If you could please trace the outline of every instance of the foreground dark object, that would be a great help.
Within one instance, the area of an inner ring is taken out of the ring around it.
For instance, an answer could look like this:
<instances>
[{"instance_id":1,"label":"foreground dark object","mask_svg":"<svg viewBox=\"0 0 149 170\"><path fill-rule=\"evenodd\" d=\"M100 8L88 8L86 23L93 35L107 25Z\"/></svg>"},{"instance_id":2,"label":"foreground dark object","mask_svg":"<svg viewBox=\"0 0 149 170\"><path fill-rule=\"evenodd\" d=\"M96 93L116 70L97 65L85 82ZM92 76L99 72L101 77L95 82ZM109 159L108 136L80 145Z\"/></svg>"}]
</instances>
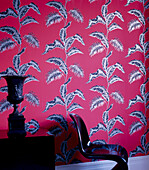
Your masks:
<instances>
[{"instance_id":1,"label":"foreground dark object","mask_svg":"<svg viewBox=\"0 0 149 170\"><path fill-rule=\"evenodd\" d=\"M87 129L84 122L80 116L76 114L70 114L70 116L74 122L77 130L79 143L79 147L81 154L85 157L89 159L96 159L109 160L116 161L117 163L117 165L112 169L123 170L128 170L128 166L127 164L128 160L128 156L127 151L123 147L119 145L107 144L95 144L91 143L88 134Z\"/></svg>"},{"instance_id":2,"label":"foreground dark object","mask_svg":"<svg viewBox=\"0 0 149 170\"><path fill-rule=\"evenodd\" d=\"M0 139L1 152L1 156L0 163L1 164L0 169L3 170L55 170L55 158L54 147L55 149L54 142L54 138L53 134L48 136L31 137L19 138L12 138Z\"/></svg>"},{"instance_id":3,"label":"foreground dark object","mask_svg":"<svg viewBox=\"0 0 149 170\"><path fill-rule=\"evenodd\" d=\"M23 100L24 98L22 94L23 92L23 86L24 82L27 77L28 76L14 76L10 75L12 76L4 76L3 78L6 80L8 88L8 93L7 100L12 104L13 104L14 109L13 113L9 115L8 122L9 131L8 132L8 137L11 138L25 137L26 136L25 125L25 120L24 116L20 113L19 114L18 108L18 104L20 104Z\"/></svg>"}]
</instances>

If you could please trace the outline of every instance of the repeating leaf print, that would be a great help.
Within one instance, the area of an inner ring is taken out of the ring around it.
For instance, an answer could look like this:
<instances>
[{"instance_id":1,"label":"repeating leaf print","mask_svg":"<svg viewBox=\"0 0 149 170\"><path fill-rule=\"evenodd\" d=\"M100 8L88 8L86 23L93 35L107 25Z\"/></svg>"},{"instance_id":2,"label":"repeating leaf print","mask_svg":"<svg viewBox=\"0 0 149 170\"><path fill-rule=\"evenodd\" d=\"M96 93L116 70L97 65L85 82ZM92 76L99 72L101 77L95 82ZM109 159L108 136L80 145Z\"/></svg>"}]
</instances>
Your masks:
<instances>
[{"instance_id":1,"label":"repeating leaf print","mask_svg":"<svg viewBox=\"0 0 149 170\"><path fill-rule=\"evenodd\" d=\"M72 9L74 10L70 10L69 12L72 17L79 22L83 22L83 18L82 14L77 10L79 9Z\"/></svg>"},{"instance_id":2,"label":"repeating leaf print","mask_svg":"<svg viewBox=\"0 0 149 170\"><path fill-rule=\"evenodd\" d=\"M98 53L99 53L103 52L105 48L104 47L102 44L99 43L95 43L91 45L93 46L90 47L90 54L89 54L91 57Z\"/></svg>"},{"instance_id":3,"label":"repeating leaf print","mask_svg":"<svg viewBox=\"0 0 149 170\"><path fill-rule=\"evenodd\" d=\"M37 96L36 96L34 92L29 92L29 93L24 95L25 99L26 100L31 104L35 106L35 105L39 106L39 100Z\"/></svg>"},{"instance_id":4,"label":"repeating leaf print","mask_svg":"<svg viewBox=\"0 0 149 170\"><path fill-rule=\"evenodd\" d=\"M30 16L26 16L30 8L39 14L40 14L39 7L35 4L33 2L27 5L21 6L21 4L20 0L12 0L13 4L13 8L7 8L5 12L0 12L0 19L4 19L11 16L12 20L12 22L14 22L13 18L16 18L15 19L18 23L15 22L14 26L10 26L8 21L7 24L9 25L5 25L1 27L0 28L0 32L3 33L8 34L7 36L12 37L10 38L7 37L1 40L0 41L0 52L4 52L10 49L17 48L18 49L18 53L13 56L12 63L13 67L8 67L5 71L0 73L2 77L3 76L11 75L12 76L24 76L31 66L34 69L39 72L41 72L38 63L33 60L29 61L28 63L22 64L21 62L22 54L23 56L26 52L26 47L21 47L24 45L22 44L23 40L24 40L29 43L32 47L39 47L39 42L35 36L31 33L27 33L27 34L23 36L21 31L22 27L35 23L36 24L39 22L34 18ZM39 106L40 102L40 101L37 95L32 91L29 92L24 94L24 97L27 102L34 106ZM32 119L31 121L25 124L25 130L33 134L37 132L39 128L39 124L36 120ZM7 100L3 99L2 99L0 103L0 111L1 113L11 108L12 106ZM24 82L24 84L28 83L32 81L38 81L34 76L30 75L29 74L27 78ZM27 106L26 106L22 108L20 106L19 110L20 114L21 114L26 111ZM8 93L8 88L2 88L4 87L0 88L2 93L2 90Z\"/></svg>"},{"instance_id":5,"label":"repeating leaf print","mask_svg":"<svg viewBox=\"0 0 149 170\"><path fill-rule=\"evenodd\" d=\"M138 44L136 44L135 47L129 48L128 51L128 55L125 57L128 57L132 54L138 51L141 52L143 52L143 48Z\"/></svg>"},{"instance_id":6,"label":"repeating leaf print","mask_svg":"<svg viewBox=\"0 0 149 170\"><path fill-rule=\"evenodd\" d=\"M128 31L131 32L134 30L138 29L143 25L137 20L132 20L129 24L129 26Z\"/></svg>"},{"instance_id":7,"label":"repeating leaf print","mask_svg":"<svg viewBox=\"0 0 149 170\"><path fill-rule=\"evenodd\" d=\"M57 69L53 69L49 71L46 76L47 78L46 82L49 83L50 83L55 80L59 79L63 76L62 72L61 72Z\"/></svg>"},{"instance_id":8,"label":"repeating leaf print","mask_svg":"<svg viewBox=\"0 0 149 170\"><path fill-rule=\"evenodd\" d=\"M91 102L90 110L92 111L98 107L103 106L105 102L104 98L103 100L99 95L99 97L95 97Z\"/></svg>"},{"instance_id":9,"label":"repeating leaf print","mask_svg":"<svg viewBox=\"0 0 149 170\"><path fill-rule=\"evenodd\" d=\"M123 23L124 21L122 14L118 11L117 10L113 12L109 13L108 12L108 7L111 3L113 1L109 0L101 7L101 15L95 16L97 17L93 19L89 19L89 23L87 28L85 29L88 29L92 27L97 24L102 24L102 28L104 25L107 32L106 33L102 32L96 30L89 34L90 37L96 38L100 42L93 43L90 47L90 54L89 54L91 57L103 52L104 51L106 51L106 55L102 60L102 68L97 69L97 71L93 73L90 73L89 78L87 84L92 82L95 79L100 78L104 78L107 82L107 86L95 85L90 89L91 91L99 93L102 96L97 96L92 99L90 106L90 110L92 111L102 106L106 103L107 107L106 111L104 111L102 117L104 124L103 124L105 128L104 131L106 131L108 136L108 143L111 137L113 137L118 134L123 134L123 133L120 129L116 128L113 129L114 125L115 125L116 121L118 121L124 125L125 125L123 118L119 115L118 114L115 118L109 119L109 111L112 111L113 104L111 105L110 106L111 96L117 103L122 104L124 103L124 99L120 92L116 91L109 94L109 87L119 81L119 82L123 82L123 80L119 76L114 74L117 68L120 72L125 73L125 72L122 65L118 62L112 65L109 65L109 59L112 55L112 51L109 52L110 45L111 46L113 46L116 51L123 51L123 46L119 39L118 38L114 38L110 40L108 35L114 31L119 30L123 30L121 26L115 22L114 21L115 17L119 18ZM98 125L95 127L90 129L90 136L91 136L100 130L102 129L98 129Z\"/></svg>"},{"instance_id":10,"label":"repeating leaf print","mask_svg":"<svg viewBox=\"0 0 149 170\"><path fill-rule=\"evenodd\" d=\"M102 94L102 97L106 99L106 101L109 101L109 95L107 91L104 86L100 86L96 85L97 86L94 86L89 90L93 91L97 91L97 92Z\"/></svg>"},{"instance_id":11,"label":"repeating leaf print","mask_svg":"<svg viewBox=\"0 0 149 170\"><path fill-rule=\"evenodd\" d=\"M50 108L55 106L56 105L60 105L64 106L64 102L63 99L62 99L58 96L54 98L55 99L51 101L46 103L46 106L44 111L42 112L45 112L50 109Z\"/></svg>"},{"instance_id":12,"label":"repeating leaf print","mask_svg":"<svg viewBox=\"0 0 149 170\"><path fill-rule=\"evenodd\" d=\"M27 34L29 35L24 35L23 37L26 42L30 44L29 45L33 47L37 47L38 49L39 45L39 42L37 38L32 34Z\"/></svg>"},{"instance_id":13,"label":"repeating leaf print","mask_svg":"<svg viewBox=\"0 0 149 170\"><path fill-rule=\"evenodd\" d=\"M26 132L30 132L31 134L35 134L39 129L40 128L39 124L35 119L31 119L29 122L25 123L25 128Z\"/></svg>"},{"instance_id":14,"label":"repeating leaf print","mask_svg":"<svg viewBox=\"0 0 149 170\"><path fill-rule=\"evenodd\" d=\"M129 13L136 16L136 18L137 16L139 20L144 26L145 24L145 20L143 15L141 11L136 9L132 9L134 10L131 10L127 13Z\"/></svg>"},{"instance_id":15,"label":"repeating leaf print","mask_svg":"<svg viewBox=\"0 0 149 170\"><path fill-rule=\"evenodd\" d=\"M112 137L118 134L123 134L123 133L120 129L116 128L114 129L113 129L109 135L111 137Z\"/></svg>"},{"instance_id":16,"label":"repeating leaf print","mask_svg":"<svg viewBox=\"0 0 149 170\"><path fill-rule=\"evenodd\" d=\"M54 64L59 66L60 70L64 72L64 74L67 74L68 72L67 66L66 65L62 59L57 57L51 57L53 58L49 58L46 62L50 63L54 63Z\"/></svg>"},{"instance_id":17,"label":"repeating leaf print","mask_svg":"<svg viewBox=\"0 0 149 170\"><path fill-rule=\"evenodd\" d=\"M146 70L144 65L142 61L138 60L135 59L135 60L130 61L129 64L134 65L140 68L139 69L145 76L146 74Z\"/></svg>"},{"instance_id":18,"label":"repeating leaf print","mask_svg":"<svg viewBox=\"0 0 149 170\"><path fill-rule=\"evenodd\" d=\"M0 50L2 58L7 57L9 61L12 60L10 65L2 65L2 68L6 67L5 71L0 72L0 77L7 75L19 75L21 76L38 71L37 77L41 71L45 71L45 82L38 79L32 75L28 75L24 84L34 81L40 83L35 90L39 91L41 84L44 92L46 91L45 85L52 92L47 99L47 94L43 101L43 108L39 105L43 96L40 99L32 90L24 94L24 104L19 108L20 113L24 114L28 113L28 103L38 108L36 113L31 116L38 117L41 107L43 112L42 118L46 117L50 127L47 130L47 135L53 134L57 140L62 139L56 144L55 164L67 164L81 162L74 157L75 153L78 149L78 146L74 147L76 141L72 144L74 134L70 132L74 126L73 122L67 121L68 114L72 112L80 114L85 114L86 118L93 117L92 126L89 122L89 134L95 144L104 144L114 142L119 138L124 135L129 139L135 140L134 145L128 148L129 156L137 156L149 154L148 130L148 112L149 106L148 77L148 61L149 55L148 28L147 24L149 20L148 14L149 4L147 0L136 0L118 1L106 0L102 1L96 0L89 0L80 4L69 0L53 0L38 2L39 7L34 2L29 3L18 0L12 0L12 2L3 4L5 7L9 5L9 7L0 12L0 18L1 24L0 29L0 33L4 38L0 40ZM40 122L32 118L24 125L27 132L34 134L38 131ZM0 100L0 111L3 117L6 111L11 111L12 105L5 99ZM1 95L7 95L8 91L8 87L4 86L0 88ZM38 62L44 60L43 56L46 60L42 64L46 66L45 68L41 67ZM56 89L55 85L60 86ZM33 109L29 110L34 113ZM42 9L41 14L39 8ZM125 143L127 148L127 142L123 142ZM33 32L26 32L29 30ZM40 34L40 30L43 30Z\"/></svg>"},{"instance_id":19,"label":"repeating leaf print","mask_svg":"<svg viewBox=\"0 0 149 170\"><path fill-rule=\"evenodd\" d=\"M147 121L145 116L144 115L141 111L135 111L133 112L129 115L135 117L139 118L142 123L146 126L147 125Z\"/></svg>"},{"instance_id":20,"label":"repeating leaf print","mask_svg":"<svg viewBox=\"0 0 149 170\"><path fill-rule=\"evenodd\" d=\"M96 24L100 23L105 24L105 20L102 16L98 15L96 18L92 19L89 20L89 24L87 28L86 29L90 28L91 27Z\"/></svg>"},{"instance_id":21,"label":"repeating leaf print","mask_svg":"<svg viewBox=\"0 0 149 170\"><path fill-rule=\"evenodd\" d=\"M46 18L46 25L49 26L56 23L60 23L62 20L62 16L57 13L58 12L52 12L54 13L50 13Z\"/></svg>"},{"instance_id":22,"label":"repeating leaf print","mask_svg":"<svg viewBox=\"0 0 149 170\"><path fill-rule=\"evenodd\" d=\"M127 4L124 6L127 6L132 3L136 1L142 2L142 0L127 0Z\"/></svg>"},{"instance_id":23,"label":"repeating leaf print","mask_svg":"<svg viewBox=\"0 0 149 170\"><path fill-rule=\"evenodd\" d=\"M143 98L139 95L135 95L137 96L133 99L130 99L129 102L129 106L126 108L128 109L133 105L137 103L138 102L144 103L144 102Z\"/></svg>"},{"instance_id":24,"label":"repeating leaf print","mask_svg":"<svg viewBox=\"0 0 149 170\"><path fill-rule=\"evenodd\" d=\"M129 78L129 82L130 84L142 78L143 80L144 78L144 82L140 87L140 94L136 95L136 97L132 99L129 100L129 104L127 108L128 109L132 107L134 105L138 103L138 102L143 104L145 108L144 114L142 111L137 110L130 113L130 116L134 117L136 120L131 124L129 134L132 135L143 128L143 127L147 128L147 123L146 114L148 107L147 109L147 104L148 100L146 100L148 95L148 93L146 90L146 85L148 81L148 79L146 75L147 73L147 71L145 67L146 65L146 53L148 50L148 42L146 42L146 38L145 36L148 31L148 28L145 28L145 18L144 16L145 8L143 14L140 10L136 9L133 9L127 12L130 13L128 14L134 15L135 19L133 19L129 24L128 32L130 33L135 30L141 28L141 26L143 27L143 31L139 36L139 43L135 44L135 46L128 49L128 53L126 57L131 57L134 53L139 52L143 54L144 56L145 57L141 60L134 59L134 60L129 61L129 64L138 68L136 69L138 70L134 70L130 73ZM136 149L130 152L130 156L134 156L139 153L146 154L147 154L146 149L147 149L145 144L146 142L146 135L142 135L141 140L141 146L137 146ZM128 0L126 6L136 1ZM146 1L143 1L139 0L140 3L145 7L145 5ZM139 121L137 120L138 118L139 120ZM148 132L144 133L147 134L147 133Z\"/></svg>"},{"instance_id":25,"label":"repeating leaf print","mask_svg":"<svg viewBox=\"0 0 149 170\"><path fill-rule=\"evenodd\" d=\"M135 70L131 72L129 76L129 82L130 84L137 80L141 79L142 75L140 72L141 71Z\"/></svg>"},{"instance_id":26,"label":"repeating leaf print","mask_svg":"<svg viewBox=\"0 0 149 170\"><path fill-rule=\"evenodd\" d=\"M78 103L73 101L76 97L77 96L83 100L85 100L85 98L83 92L79 89L69 92L68 88L67 87L72 81L73 77L70 77L69 71L70 72L71 71L75 76L79 78L83 78L84 76L84 71L80 65L79 63L72 64L68 65L68 61L70 57L74 57L76 55L80 55L84 53L77 47L73 45L76 40L77 42L82 45L86 45L85 44L81 35L77 33L73 35L70 36L68 33L68 27L70 31L70 28L74 26L71 25L72 21L67 22L68 15L69 15L75 20L80 23L84 22L83 21L83 17L81 13L78 9L73 9L67 10L67 3L70 1L65 1L65 5L64 6L61 2L55 1L51 1L45 4L50 7L54 7L59 12L53 12L49 14L46 18L46 26L50 26L54 24L59 23L63 20L64 21L64 25L59 31L59 39L55 39L53 43L46 44L45 51L44 49L43 55L44 55L50 52L48 51L54 50L58 48L64 52L64 56L56 57L52 57L48 58L47 63L53 64L57 67L52 69L47 73L46 83L51 83L56 80L61 79L63 76L64 82L64 83L60 85L60 96L61 97L57 96L52 100L46 103L45 110L42 112L47 112L47 111L55 106L60 105L65 108L66 116L66 120L68 115L68 114L78 109L83 109L83 107ZM56 158L55 161L65 162L67 164L72 158L77 149L77 147L76 147L72 149L68 150L68 142L71 137L71 134L68 134L68 128L69 127L65 128L66 133L64 141L62 142L60 147L61 153L62 154L56 154ZM62 131L59 127L55 127L55 129L51 131L53 132L51 133L57 132L55 133L57 136L61 135ZM52 118L57 118L56 114ZM52 120L50 116L49 116L48 120ZM59 117L63 117L62 115L58 115ZM58 118L58 122L61 124L59 120Z\"/></svg>"},{"instance_id":27,"label":"repeating leaf print","mask_svg":"<svg viewBox=\"0 0 149 170\"><path fill-rule=\"evenodd\" d=\"M122 28L116 23L112 23L108 29L110 31L112 31L118 29L122 30Z\"/></svg>"},{"instance_id":28,"label":"repeating leaf print","mask_svg":"<svg viewBox=\"0 0 149 170\"><path fill-rule=\"evenodd\" d=\"M59 9L60 14L65 18L67 18L67 13L65 8L61 2L53 1L48 2L46 5L49 6L56 8L58 11Z\"/></svg>"},{"instance_id":29,"label":"repeating leaf print","mask_svg":"<svg viewBox=\"0 0 149 170\"><path fill-rule=\"evenodd\" d=\"M91 33L90 36L93 37L98 38L96 39L102 40L100 41L104 44L102 45L105 45L106 48L109 48L109 44L107 39L105 35L103 34L105 33L100 32L96 32L98 31Z\"/></svg>"},{"instance_id":30,"label":"repeating leaf print","mask_svg":"<svg viewBox=\"0 0 149 170\"><path fill-rule=\"evenodd\" d=\"M131 124L133 125L131 125L129 134L131 135L137 131L141 129L142 129L142 124L138 121L135 122Z\"/></svg>"},{"instance_id":31,"label":"repeating leaf print","mask_svg":"<svg viewBox=\"0 0 149 170\"><path fill-rule=\"evenodd\" d=\"M0 42L0 52L7 51L5 50L13 49L15 47L16 43L9 38L5 38L7 39L2 39Z\"/></svg>"},{"instance_id":32,"label":"repeating leaf print","mask_svg":"<svg viewBox=\"0 0 149 170\"><path fill-rule=\"evenodd\" d=\"M84 77L84 72L82 68L77 64L73 64L75 65L72 65L68 68L78 77Z\"/></svg>"},{"instance_id":33,"label":"repeating leaf print","mask_svg":"<svg viewBox=\"0 0 149 170\"><path fill-rule=\"evenodd\" d=\"M123 46L119 40L117 39L112 39L110 42L113 47L118 51L123 51Z\"/></svg>"},{"instance_id":34,"label":"repeating leaf print","mask_svg":"<svg viewBox=\"0 0 149 170\"><path fill-rule=\"evenodd\" d=\"M11 37L19 44L21 44L21 37L19 33L18 32L15 27L5 26L1 27L0 26L0 31L3 32L5 32L13 36Z\"/></svg>"}]
</instances>

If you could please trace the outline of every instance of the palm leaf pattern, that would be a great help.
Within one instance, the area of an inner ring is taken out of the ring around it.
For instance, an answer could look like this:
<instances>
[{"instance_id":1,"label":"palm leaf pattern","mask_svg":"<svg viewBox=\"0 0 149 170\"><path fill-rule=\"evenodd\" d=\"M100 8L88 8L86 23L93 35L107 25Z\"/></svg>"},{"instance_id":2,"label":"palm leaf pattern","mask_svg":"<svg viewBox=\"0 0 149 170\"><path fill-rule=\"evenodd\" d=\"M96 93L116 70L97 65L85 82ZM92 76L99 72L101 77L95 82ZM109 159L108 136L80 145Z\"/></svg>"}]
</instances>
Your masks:
<instances>
[{"instance_id":1,"label":"palm leaf pattern","mask_svg":"<svg viewBox=\"0 0 149 170\"><path fill-rule=\"evenodd\" d=\"M113 73L115 72L117 68L120 72L125 73L125 72L122 65L118 62L112 65L109 65L109 60L112 56L112 51L109 52L110 45L111 46L113 46L115 50L119 51L123 51L123 46L119 39L115 38L110 40L109 41L108 34L111 33L116 30L123 30L123 28L115 22L114 21L115 17L119 18L123 23L124 21L122 14L118 11L115 11L111 13L108 13L108 7L111 3L111 1L109 0L101 7L101 15L99 15L95 18L94 19L90 19L89 22L87 29L91 28L92 27L97 24L104 24L102 25L106 27L107 32L106 34L102 32L98 31L94 31L88 35L94 38L95 38L100 41L95 43L90 47L90 56L95 56L99 53L106 51L106 55L102 60L102 68L99 68L96 72L92 73L90 73L88 82L86 83L91 83L94 79L101 78L105 78L107 82L107 87L100 85L94 85L90 90L98 93L102 96L97 96L92 99L90 106L90 110L92 111L97 108L103 106L106 102L107 108L105 112L104 110L102 117L104 124L103 124L105 128L104 131L106 131L108 135L108 143L111 137L113 137L118 134L123 134L123 133L120 129L116 128L113 129L114 125L118 120L121 124L125 125L123 118L119 115L111 119L109 119L109 111L111 111L113 105L110 105L111 97L117 102L117 103L122 104L124 103L124 99L120 92L119 91L115 91L110 94L109 91L109 86L116 83L117 82L123 82L123 80L118 76ZM96 127L90 129L90 136L103 129L98 128L98 124Z\"/></svg>"},{"instance_id":2,"label":"palm leaf pattern","mask_svg":"<svg viewBox=\"0 0 149 170\"><path fill-rule=\"evenodd\" d=\"M0 40L0 52L4 52L9 49L18 48L18 53L14 56L12 61L13 67L8 67L5 72L1 72L1 76L12 75L18 76L22 76L26 74L26 73L29 69L31 67L38 71L39 72L41 72L38 63L33 60L27 63L23 64L21 64L21 60L22 56L26 53L26 47L22 48L23 44L22 43L24 38L26 42L28 42L31 46L35 47L39 47L39 42L35 36L31 33L29 33L24 36L21 33L21 28L27 25L33 24L37 24L38 22L36 19L30 16L26 16L29 10L31 9L35 11L36 13L40 14L40 12L37 5L33 3L31 3L27 5L21 6L21 4L20 0L13 0L13 8L9 8L5 11L0 13L0 19L4 19L10 16L13 18L17 19L18 21L17 27L9 26L8 25L0 27L0 32L6 33L11 38L7 38ZM29 92L24 95L26 100L27 101L34 106L39 106L40 103L37 95L33 92ZM36 133L39 128L38 123L36 120L32 119L31 121L26 124L26 130L32 134ZM11 108L12 107L10 103L7 100L3 99L0 103L0 111L1 113ZM31 75L30 74L25 82L25 84L32 81L39 81L33 76ZM20 109L20 114L21 114L26 111L26 106L21 109L21 106ZM1 93L3 89L3 92L8 92L7 88L1 87ZM30 127L31 124L34 125L34 129Z\"/></svg>"},{"instance_id":3,"label":"palm leaf pattern","mask_svg":"<svg viewBox=\"0 0 149 170\"><path fill-rule=\"evenodd\" d=\"M137 146L136 149L130 152L130 156L134 156L139 153L143 154L147 154L148 151L146 141L146 134L148 133L148 129L146 132L147 125L146 113L148 108L146 99L148 95L146 88L147 82L148 84L148 79L146 75L146 64L145 66L146 60L146 52L148 51L148 47L147 46L148 42L145 42L146 38L145 36L148 31L148 27L146 30L145 25L145 20L144 13L146 9L147 4L146 1L137 0L143 5L144 10L143 14L140 10L136 9L132 9L127 12L134 17L136 19L133 19L129 24L128 32L130 33L135 30L140 28L143 27L143 32L140 34L139 39L139 43L135 44L135 46L128 49L128 53L126 57L131 57L134 53L138 52L143 53L144 57L144 59L140 60L135 59L130 61L129 64L133 66L137 67L137 70L133 70L130 74L129 81L130 85L131 83L141 79L144 79L144 83L140 85L140 94L137 94L135 98L129 100L129 106L126 108L128 109L132 107L137 103L139 102L143 104L145 108L145 113L141 112L143 111L136 110L130 113L130 116L135 117L135 118L140 120L139 122L138 120L133 122L130 127L130 135L131 135L142 129L143 127L144 126L146 133L145 134L141 136L141 141L140 139L141 145L142 146ZM136 1L128 0L126 6L130 5L132 3Z\"/></svg>"},{"instance_id":4,"label":"palm leaf pattern","mask_svg":"<svg viewBox=\"0 0 149 170\"><path fill-rule=\"evenodd\" d=\"M58 11L50 13L47 17L46 20L46 26L50 26L54 24L59 23L63 20L65 21L64 27L61 28L59 32L59 39L54 40L54 42L46 45L43 55L45 55L50 52L48 51L54 50L57 48L64 51L65 56L65 60L61 57L50 57L46 62L55 65L53 66L57 68L52 68L47 74L46 82L49 84L58 79L64 79L64 83L62 84L61 84L59 92L60 92L60 96L57 96L52 100L46 103L45 110L42 112L47 112L47 111L55 106L59 105L65 108L66 114L66 119L68 114L69 113L74 111L77 109L83 109L83 107L78 103L73 101L76 97L77 96L82 99L85 100L85 98L83 92L79 89L77 89L71 92L69 92L67 87L71 82L72 84L72 77L68 77L69 75L69 71L73 72L75 76L84 78L84 72L80 65L77 63L69 65L68 65L67 61L70 57L83 54L83 53L80 49L73 45L76 40L78 42L75 44L80 44L85 45L85 44L81 35L80 34L76 34L69 36L68 35L68 28L72 27L71 22L67 22L68 14L72 17L78 22L82 23L83 21L83 17L79 10L77 9L73 9L69 10L69 13L67 10L66 5L69 1L66 1L65 6L60 2L56 1L51 1L47 3L45 4L50 7L54 7ZM71 138L71 135L69 136L66 135L66 139L62 142L60 147L61 151L62 154L56 154L56 162L58 161L62 162L66 162L66 164L71 160L73 156L76 151L76 148L68 150L67 151L67 146L69 138ZM51 120L54 119L60 123L61 126L62 124L60 117L62 116L56 114L52 116L50 115L47 120ZM54 133L57 135L61 135L62 132L59 127L55 127L54 129L50 129L49 133ZM68 135L68 127L64 128Z\"/></svg>"}]
</instances>

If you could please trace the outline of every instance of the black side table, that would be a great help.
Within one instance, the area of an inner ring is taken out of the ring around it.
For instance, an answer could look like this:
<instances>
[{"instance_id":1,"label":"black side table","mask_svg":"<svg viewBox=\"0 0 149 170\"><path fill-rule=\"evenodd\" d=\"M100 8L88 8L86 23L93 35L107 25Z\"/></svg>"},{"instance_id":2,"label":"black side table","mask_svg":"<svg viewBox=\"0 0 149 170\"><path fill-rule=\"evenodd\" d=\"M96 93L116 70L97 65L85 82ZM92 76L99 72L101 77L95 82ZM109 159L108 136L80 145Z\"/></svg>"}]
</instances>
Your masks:
<instances>
[{"instance_id":1,"label":"black side table","mask_svg":"<svg viewBox=\"0 0 149 170\"><path fill-rule=\"evenodd\" d=\"M54 138L53 134L48 136L28 137L26 137L22 139L10 139L8 138L4 139L0 139L0 169L3 170L55 170L55 145Z\"/></svg>"}]
</instances>

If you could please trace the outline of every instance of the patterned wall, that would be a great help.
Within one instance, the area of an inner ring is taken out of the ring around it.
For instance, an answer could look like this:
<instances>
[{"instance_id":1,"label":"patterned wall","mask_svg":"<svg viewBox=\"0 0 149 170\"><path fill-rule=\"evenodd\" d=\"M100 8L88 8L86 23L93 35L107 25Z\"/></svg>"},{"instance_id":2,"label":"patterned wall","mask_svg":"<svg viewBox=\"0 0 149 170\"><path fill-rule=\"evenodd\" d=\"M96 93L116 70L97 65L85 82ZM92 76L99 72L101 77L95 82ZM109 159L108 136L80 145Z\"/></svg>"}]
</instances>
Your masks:
<instances>
[{"instance_id":1,"label":"patterned wall","mask_svg":"<svg viewBox=\"0 0 149 170\"><path fill-rule=\"evenodd\" d=\"M25 81L24 92L25 100L20 104L19 109L24 115L26 119L26 130L31 134L35 135L42 129L46 129L45 134L53 133L56 137L56 165L63 164L87 161L79 154L77 144L74 126L69 117L69 113L77 113L83 118L87 126L91 141L98 143L115 143L124 146L127 150L130 156L145 155L149 154L149 127L148 123L149 119L149 100L148 83L149 66L148 62L149 54L149 29L148 31L149 19L148 12L149 4L149 0L61 0L57 1L39 0L10 0L1 0L0 13L0 77L4 75L30 75ZM0 79L0 130L7 129L7 119L9 114L12 110L12 105L6 100L7 92L6 80Z\"/></svg>"}]
</instances>

